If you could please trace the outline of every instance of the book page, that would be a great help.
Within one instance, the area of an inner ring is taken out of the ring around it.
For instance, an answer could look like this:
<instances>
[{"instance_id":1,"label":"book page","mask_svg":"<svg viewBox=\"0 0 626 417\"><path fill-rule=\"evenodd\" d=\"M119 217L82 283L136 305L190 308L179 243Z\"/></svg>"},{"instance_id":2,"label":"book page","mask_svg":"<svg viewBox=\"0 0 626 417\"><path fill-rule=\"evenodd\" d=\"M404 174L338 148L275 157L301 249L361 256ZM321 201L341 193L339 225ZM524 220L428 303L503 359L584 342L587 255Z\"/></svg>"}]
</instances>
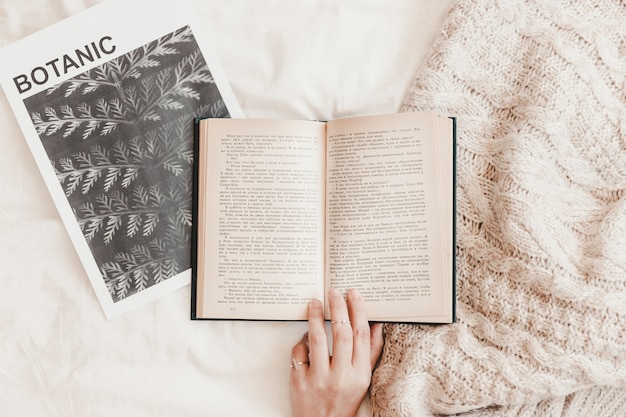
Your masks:
<instances>
[{"instance_id":1,"label":"book page","mask_svg":"<svg viewBox=\"0 0 626 417\"><path fill-rule=\"evenodd\" d=\"M451 266L450 249L444 245L451 245L451 225L444 226L444 217L440 211L449 212L449 206L442 206L440 175L437 160L441 157L435 145L438 133L437 118L433 112L343 119L329 123L327 145L327 285L338 289L359 288L368 306L368 317L375 320L422 321L440 321L449 314L451 303ZM445 189L452 191L450 183ZM450 134L446 138L451 142L452 138Z\"/></svg>"},{"instance_id":2,"label":"book page","mask_svg":"<svg viewBox=\"0 0 626 417\"><path fill-rule=\"evenodd\" d=\"M324 123L304 121L281 121L241 119L237 120L221 120L209 119L201 122L206 124L205 135L201 135L201 169L207 169L200 176L200 194L204 194L204 210L201 206L198 227L203 243L199 242L198 287L204 291L198 296L199 316L219 318L294 320L306 319L308 302L313 298L323 298L324 232ZM203 261L204 271L200 277L200 261Z\"/></svg>"}]
</instances>

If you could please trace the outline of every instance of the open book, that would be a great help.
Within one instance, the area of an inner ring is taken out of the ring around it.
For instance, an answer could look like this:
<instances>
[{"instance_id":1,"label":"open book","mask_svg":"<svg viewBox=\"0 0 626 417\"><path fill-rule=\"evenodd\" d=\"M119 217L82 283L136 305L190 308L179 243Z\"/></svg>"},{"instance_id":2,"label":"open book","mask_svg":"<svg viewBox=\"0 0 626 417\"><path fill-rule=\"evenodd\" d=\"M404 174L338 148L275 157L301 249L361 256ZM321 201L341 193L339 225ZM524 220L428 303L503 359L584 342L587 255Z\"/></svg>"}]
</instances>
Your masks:
<instances>
[{"instance_id":1,"label":"open book","mask_svg":"<svg viewBox=\"0 0 626 417\"><path fill-rule=\"evenodd\" d=\"M349 118L326 122L293 120L203 119L198 121L196 147L195 247L192 251L192 319L306 320L308 303L313 297L325 301L328 288L358 288L365 300L370 321L446 323L455 321L454 203L455 119L439 117L434 112L413 112L387 115Z\"/></svg>"}]
</instances>

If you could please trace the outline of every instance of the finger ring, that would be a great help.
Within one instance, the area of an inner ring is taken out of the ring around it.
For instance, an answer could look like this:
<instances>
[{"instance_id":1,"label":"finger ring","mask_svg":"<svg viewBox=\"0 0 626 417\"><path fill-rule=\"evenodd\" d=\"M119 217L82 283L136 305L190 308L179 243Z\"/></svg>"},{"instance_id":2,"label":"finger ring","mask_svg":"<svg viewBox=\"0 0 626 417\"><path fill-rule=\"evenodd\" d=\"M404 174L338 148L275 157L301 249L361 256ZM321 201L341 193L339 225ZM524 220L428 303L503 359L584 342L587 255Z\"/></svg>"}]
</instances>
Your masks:
<instances>
[{"instance_id":1,"label":"finger ring","mask_svg":"<svg viewBox=\"0 0 626 417\"><path fill-rule=\"evenodd\" d=\"M343 320L333 321L332 320L331 325L338 324L350 324L350 322L349 320L341 319Z\"/></svg>"},{"instance_id":2,"label":"finger ring","mask_svg":"<svg viewBox=\"0 0 626 417\"><path fill-rule=\"evenodd\" d=\"M292 358L290 368L292 368L296 370L297 371L299 371L300 367L300 365L305 364L309 364L309 361L298 361L294 358Z\"/></svg>"}]
</instances>

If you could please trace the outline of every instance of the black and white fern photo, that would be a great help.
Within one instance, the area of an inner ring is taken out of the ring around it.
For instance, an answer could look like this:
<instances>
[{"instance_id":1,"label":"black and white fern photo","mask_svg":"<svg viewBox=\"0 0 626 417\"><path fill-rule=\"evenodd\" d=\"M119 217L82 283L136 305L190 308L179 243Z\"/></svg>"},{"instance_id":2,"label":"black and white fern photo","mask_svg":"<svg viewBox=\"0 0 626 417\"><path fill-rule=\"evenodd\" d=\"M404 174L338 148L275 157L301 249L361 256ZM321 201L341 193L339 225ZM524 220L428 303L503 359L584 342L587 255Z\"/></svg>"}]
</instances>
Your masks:
<instances>
[{"instance_id":1,"label":"black and white fern photo","mask_svg":"<svg viewBox=\"0 0 626 417\"><path fill-rule=\"evenodd\" d=\"M190 268L193 146L193 118L198 117L228 117L229 113L189 27L184 27L24 100L30 116L86 240L99 267L103 279L114 302L124 299Z\"/></svg>"}]
</instances>

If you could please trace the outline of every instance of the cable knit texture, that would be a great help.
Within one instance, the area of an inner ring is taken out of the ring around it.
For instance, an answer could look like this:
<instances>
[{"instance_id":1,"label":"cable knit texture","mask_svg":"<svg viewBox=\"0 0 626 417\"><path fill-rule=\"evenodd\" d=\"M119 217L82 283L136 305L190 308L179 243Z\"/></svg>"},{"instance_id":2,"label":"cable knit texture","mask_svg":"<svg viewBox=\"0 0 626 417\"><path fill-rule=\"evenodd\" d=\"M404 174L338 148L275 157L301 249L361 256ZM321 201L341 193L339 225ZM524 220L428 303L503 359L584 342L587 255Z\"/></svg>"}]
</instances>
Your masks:
<instances>
[{"instance_id":1,"label":"cable knit texture","mask_svg":"<svg viewBox=\"0 0 626 417\"><path fill-rule=\"evenodd\" d=\"M396 417L462 413L467 416L626 416L626 5L623 1L535 0L459 0L451 9L439 37L410 90L403 111L430 109L458 117L457 170L457 282L458 323L444 326L386 325L386 346L373 379L371 391L373 413L378 417Z\"/></svg>"}]
</instances>

